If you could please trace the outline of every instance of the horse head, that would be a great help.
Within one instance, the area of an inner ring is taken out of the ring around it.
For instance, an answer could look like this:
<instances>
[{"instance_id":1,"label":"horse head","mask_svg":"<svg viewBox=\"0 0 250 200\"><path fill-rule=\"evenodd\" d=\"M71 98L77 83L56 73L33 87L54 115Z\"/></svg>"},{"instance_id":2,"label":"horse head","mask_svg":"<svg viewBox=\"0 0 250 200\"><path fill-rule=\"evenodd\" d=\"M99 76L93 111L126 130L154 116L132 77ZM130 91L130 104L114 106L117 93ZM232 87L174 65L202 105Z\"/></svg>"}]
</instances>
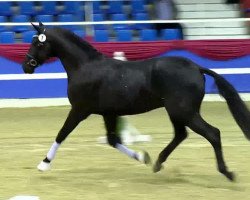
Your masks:
<instances>
[{"instance_id":1,"label":"horse head","mask_svg":"<svg viewBox=\"0 0 250 200\"><path fill-rule=\"evenodd\" d=\"M50 38L47 33L45 26L40 22L39 21L39 25L34 25L36 24L31 23L36 31L37 31L37 34L33 36L33 39L30 48L27 53L26 56L25 60L22 65L24 72L29 74L33 73L38 66L43 64L46 60L52 56L52 50L50 42Z\"/></svg>"}]
</instances>

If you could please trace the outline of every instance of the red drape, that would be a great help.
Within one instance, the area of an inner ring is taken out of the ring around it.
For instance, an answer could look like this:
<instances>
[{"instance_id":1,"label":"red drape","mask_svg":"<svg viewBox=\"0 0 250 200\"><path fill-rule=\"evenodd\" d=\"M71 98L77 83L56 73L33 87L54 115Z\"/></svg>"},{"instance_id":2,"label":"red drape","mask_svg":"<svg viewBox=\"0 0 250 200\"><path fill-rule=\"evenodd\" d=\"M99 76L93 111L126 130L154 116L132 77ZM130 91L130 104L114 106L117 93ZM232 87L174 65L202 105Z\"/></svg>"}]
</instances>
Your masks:
<instances>
[{"instance_id":1,"label":"red drape","mask_svg":"<svg viewBox=\"0 0 250 200\"><path fill-rule=\"evenodd\" d=\"M240 0L241 6L242 6L244 10L250 9L250 0Z\"/></svg>"},{"instance_id":2,"label":"red drape","mask_svg":"<svg viewBox=\"0 0 250 200\"><path fill-rule=\"evenodd\" d=\"M144 42L108 42L102 43L92 42L91 44L97 49L106 55L111 57L115 51L123 51L129 60L137 60L155 57L167 52L171 50L186 50L191 52L202 57L215 60L227 60L237 58L248 55L250 55L250 39L239 39L235 40L233 39L231 40L186 40L166 41ZM18 44L6 45L2 44L0 47L0 56L19 63L23 61L26 54L29 48L30 44Z\"/></svg>"}]
</instances>

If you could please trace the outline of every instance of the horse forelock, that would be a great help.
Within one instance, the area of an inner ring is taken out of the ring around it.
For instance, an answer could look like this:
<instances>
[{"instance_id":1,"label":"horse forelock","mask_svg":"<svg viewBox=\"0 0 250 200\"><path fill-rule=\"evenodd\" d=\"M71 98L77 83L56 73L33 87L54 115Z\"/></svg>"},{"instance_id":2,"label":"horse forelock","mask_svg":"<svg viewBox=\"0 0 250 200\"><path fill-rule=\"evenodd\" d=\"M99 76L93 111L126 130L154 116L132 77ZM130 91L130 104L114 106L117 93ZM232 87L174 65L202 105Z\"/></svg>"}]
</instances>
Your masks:
<instances>
[{"instance_id":1,"label":"horse forelock","mask_svg":"<svg viewBox=\"0 0 250 200\"><path fill-rule=\"evenodd\" d=\"M96 49L90 44L86 41L78 36L72 32L66 29L58 28L54 28L52 29L51 29L53 33L52 34L56 37L64 37L62 38L64 42L68 42L73 43L78 47L84 51L88 57L92 59L92 58L96 58L104 55ZM69 43L68 45L70 45Z\"/></svg>"}]
</instances>

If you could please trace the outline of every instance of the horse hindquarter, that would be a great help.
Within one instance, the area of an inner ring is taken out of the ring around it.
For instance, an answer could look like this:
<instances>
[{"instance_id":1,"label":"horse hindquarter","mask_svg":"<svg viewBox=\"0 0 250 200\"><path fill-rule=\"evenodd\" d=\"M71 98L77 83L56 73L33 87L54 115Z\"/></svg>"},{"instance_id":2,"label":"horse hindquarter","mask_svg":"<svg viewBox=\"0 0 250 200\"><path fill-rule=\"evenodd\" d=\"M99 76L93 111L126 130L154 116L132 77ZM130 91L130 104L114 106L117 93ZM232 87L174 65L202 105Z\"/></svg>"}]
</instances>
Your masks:
<instances>
[{"instance_id":1,"label":"horse hindquarter","mask_svg":"<svg viewBox=\"0 0 250 200\"><path fill-rule=\"evenodd\" d=\"M174 58L167 58L156 61L155 65L152 71L152 87L154 91L158 96L164 100L166 110L167 110L170 116L173 115L182 119L186 117L187 119L192 115L197 112L199 112L200 106L205 93L205 82L204 75L200 73L199 69L196 65L189 61L185 59L178 58L172 57Z\"/></svg>"}]
</instances>

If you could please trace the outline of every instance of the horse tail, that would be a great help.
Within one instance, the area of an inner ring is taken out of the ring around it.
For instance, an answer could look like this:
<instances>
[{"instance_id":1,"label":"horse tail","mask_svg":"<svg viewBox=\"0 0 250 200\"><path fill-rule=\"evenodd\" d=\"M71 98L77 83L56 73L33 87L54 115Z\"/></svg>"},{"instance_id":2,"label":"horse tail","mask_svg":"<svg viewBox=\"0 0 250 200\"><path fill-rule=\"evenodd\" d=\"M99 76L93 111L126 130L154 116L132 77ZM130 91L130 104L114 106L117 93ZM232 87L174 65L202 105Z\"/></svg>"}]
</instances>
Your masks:
<instances>
[{"instance_id":1,"label":"horse tail","mask_svg":"<svg viewBox=\"0 0 250 200\"><path fill-rule=\"evenodd\" d=\"M200 71L204 74L206 74L213 77L218 88L220 94L224 97L231 112L235 120L241 129L248 140L250 140L250 113L246 105L239 95L235 88L224 78L222 76L211 70L203 68L200 68Z\"/></svg>"}]
</instances>

